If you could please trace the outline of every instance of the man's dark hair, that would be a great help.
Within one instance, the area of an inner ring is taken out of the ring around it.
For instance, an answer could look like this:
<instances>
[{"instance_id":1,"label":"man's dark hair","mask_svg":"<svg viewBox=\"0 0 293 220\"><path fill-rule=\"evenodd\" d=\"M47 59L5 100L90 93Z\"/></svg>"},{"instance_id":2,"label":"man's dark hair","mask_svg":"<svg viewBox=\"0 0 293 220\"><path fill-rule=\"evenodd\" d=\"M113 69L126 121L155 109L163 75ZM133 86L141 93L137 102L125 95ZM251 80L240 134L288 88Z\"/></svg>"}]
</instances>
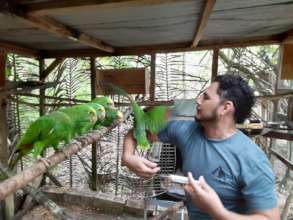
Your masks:
<instances>
[{"instance_id":1,"label":"man's dark hair","mask_svg":"<svg viewBox=\"0 0 293 220\"><path fill-rule=\"evenodd\" d=\"M255 102L255 98L252 89L248 86L247 82L241 77L236 75L225 74L227 75L220 75L215 78L215 82L219 82L219 87L217 92L222 99L224 100L228 100L233 102L235 109L234 118L237 124L238 123L243 123L245 119L249 117L251 113L252 106L253 106Z\"/></svg>"}]
</instances>

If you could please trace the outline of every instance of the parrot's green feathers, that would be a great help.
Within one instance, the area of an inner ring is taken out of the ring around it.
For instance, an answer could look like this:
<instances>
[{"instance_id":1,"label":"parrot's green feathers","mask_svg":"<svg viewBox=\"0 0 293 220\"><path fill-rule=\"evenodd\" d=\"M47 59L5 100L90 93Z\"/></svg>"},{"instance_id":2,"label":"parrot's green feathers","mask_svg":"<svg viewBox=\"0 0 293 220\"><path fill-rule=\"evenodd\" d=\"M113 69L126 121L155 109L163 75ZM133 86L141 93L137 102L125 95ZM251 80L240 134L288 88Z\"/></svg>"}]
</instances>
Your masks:
<instances>
[{"instance_id":1,"label":"parrot's green feathers","mask_svg":"<svg viewBox=\"0 0 293 220\"><path fill-rule=\"evenodd\" d=\"M101 104L90 102L85 105L87 105L95 109L97 117L96 125L97 124L98 124L102 122L102 120L103 122L106 116L106 111L104 107Z\"/></svg>"},{"instance_id":2,"label":"parrot's green feathers","mask_svg":"<svg viewBox=\"0 0 293 220\"><path fill-rule=\"evenodd\" d=\"M146 129L152 133L156 134L163 129L166 125L169 109L167 106L156 106L147 111L146 114Z\"/></svg>"},{"instance_id":3,"label":"parrot's green feathers","mask_svg":"<svg viewBox=\"0 0 293 220\"><path fill-rule=\"evenodd\" d=\"M98 96L90 102L95 103L97 103L103 106L106 110L110 108L111 109L115 108L114 103L112 99L110 97L106 96L98 95L100 96Z\"/></svg>"},{"instance_id":4,"label":"parrot's green feathers","mask_svg":"<svg viewBox=\"0 0 293 220\"><path fill-rule=\"evenodd\" d=\"M123 116L122 112L117 109L108 109L106 112L106 116L104 121L101 123L99 124L102 126L106 126L106 127L111 125L114 121L118 120L121 121L123 120Z\"/></svg>"},{"instance_id":5,"label":"parrot's green feathers","mask_svg":"<svg viewBox=\"0 0 293 220\"><path fill-rule=\"evenodd\" d=\"M87 132L92 129L95 124L97 120L97 115L96 110L92 107L86 104L81 104L83 105L77 105L67 108L58 110L65 113L72 121L74 125L74 132L75 136L77 135L81 135Z\"/></svg>"},{"instance_id":6,"label":"parrot's green feathers","mask_svg":"<svg viewBox=\"0 0 293 220\"><path fill-rule=\"evenodd\" d=\"M21 157L33 152L34 157L36 157L42 153L47 147L54 147L54 149L58 149L58 146L61 141L67 142L72 138L74 131L74 125L71 119L64 113L56 111L58 112L53 112L38 118L38 119L31 123L17 144L15 151L11 157L9 161L9 166L13 167Z\"/></svg>"}]
</instances>

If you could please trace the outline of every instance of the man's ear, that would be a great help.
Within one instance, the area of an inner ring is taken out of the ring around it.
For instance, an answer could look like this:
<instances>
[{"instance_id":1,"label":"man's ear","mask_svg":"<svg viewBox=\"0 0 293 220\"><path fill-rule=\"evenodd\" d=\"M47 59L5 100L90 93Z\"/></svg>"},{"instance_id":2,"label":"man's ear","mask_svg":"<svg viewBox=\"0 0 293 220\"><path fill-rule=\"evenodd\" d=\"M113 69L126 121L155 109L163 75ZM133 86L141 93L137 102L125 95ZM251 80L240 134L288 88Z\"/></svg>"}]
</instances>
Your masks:
<instances>
[{"instance_id":1,"label":"man's ear","mask_svg":"<svg viewBox=\"0 0 293 220\"><path fill-rule=\"evenodd\" d=\"M230 112L234 113L235 109L233 102L229 100L228 100L224 102L223 109L223 114L225 114L229 112Z\"/></svg>"}]
</instances>

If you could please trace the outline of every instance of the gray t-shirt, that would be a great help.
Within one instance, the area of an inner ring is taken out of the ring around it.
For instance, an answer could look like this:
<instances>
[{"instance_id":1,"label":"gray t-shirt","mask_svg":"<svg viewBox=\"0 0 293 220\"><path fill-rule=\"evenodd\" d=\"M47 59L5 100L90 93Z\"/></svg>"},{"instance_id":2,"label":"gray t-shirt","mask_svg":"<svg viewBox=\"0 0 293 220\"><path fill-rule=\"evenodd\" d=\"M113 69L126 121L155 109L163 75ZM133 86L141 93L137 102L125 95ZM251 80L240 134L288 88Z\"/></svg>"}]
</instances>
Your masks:
<instances>
[{"instance_id":1,"label":"gray t-shirt","mask_svg":"<svg viewBox=\"0 0 293 220\"><path fill-rule=\"evenodd\" d=\"M269 161L263 151L249 138L239 130L233 135L226 139L216 140L207 138L204 134L200 125L195 121L170 121L164 130L159 133L159 137L162 142L168 142L177 146L182 154L183 166L183 172L185 175L190 171L196 180L203 175L207 182L218 194L224 205L228 210L243 214L248 213L252 210L267 210L276 207L277 203L274 175ZM187 197L187 207L190 219L211 219L207 214L200 211Z\"/></svg>"}]
</instances>

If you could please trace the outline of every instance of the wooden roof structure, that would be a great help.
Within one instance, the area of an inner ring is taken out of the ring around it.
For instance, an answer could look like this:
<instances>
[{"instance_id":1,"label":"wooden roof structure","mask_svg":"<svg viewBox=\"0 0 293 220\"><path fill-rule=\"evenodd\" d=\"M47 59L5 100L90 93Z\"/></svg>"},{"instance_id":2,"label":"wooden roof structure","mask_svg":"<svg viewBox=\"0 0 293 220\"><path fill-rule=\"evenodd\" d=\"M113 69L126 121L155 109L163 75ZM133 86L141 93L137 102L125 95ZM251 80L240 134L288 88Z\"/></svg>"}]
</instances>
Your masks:
<instances>
[{"instance_id":1,"label":"wooden roof structure","mask_svg":"<svg viewBox=\"0 0 293 220\"><path fill-rule=\"evenodd\" d=\"M41 58L74 57L87 57L149 54L159 52L170 52L254 45L278 43L285 40L293 40L293 1L285 0L249 0L243 1L225 0L98 0L4 0L0 4L0 49L5 52L12 52L28 56Z\"/></svg>"}]
</instances>

